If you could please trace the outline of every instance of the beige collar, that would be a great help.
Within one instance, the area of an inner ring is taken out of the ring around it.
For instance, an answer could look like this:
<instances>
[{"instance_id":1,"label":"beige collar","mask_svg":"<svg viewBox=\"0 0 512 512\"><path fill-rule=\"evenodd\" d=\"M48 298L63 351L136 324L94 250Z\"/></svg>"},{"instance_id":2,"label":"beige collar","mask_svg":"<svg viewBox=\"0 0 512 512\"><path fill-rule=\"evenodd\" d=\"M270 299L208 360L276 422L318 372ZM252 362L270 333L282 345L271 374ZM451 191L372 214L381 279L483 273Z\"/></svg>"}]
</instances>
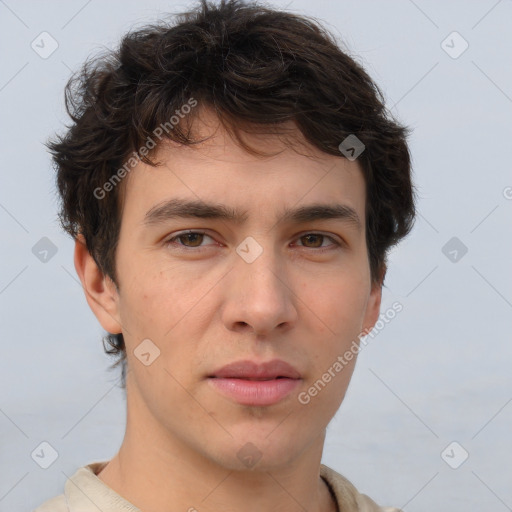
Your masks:
<instances>
[{"instance_id":1,"label":"beige collar","mask_svg":"<svg viewBox=\"0 0 512 512\"><path fill-rule=\"evenodd\" d=\"M100 510L112 512L142 512L136 507L130 503L103 482L97 475L109 461L101 461L89 464L78 469L75 474L66 481L64 494L68 508L72 512L89 512L93 510ZM352 484L344 477L330 468L322 464L320 468L320 475L327 484L334 497L340 512L401 512L398 508L380 507L366 495L360 494Z\"/></svg>"}]
</instances>

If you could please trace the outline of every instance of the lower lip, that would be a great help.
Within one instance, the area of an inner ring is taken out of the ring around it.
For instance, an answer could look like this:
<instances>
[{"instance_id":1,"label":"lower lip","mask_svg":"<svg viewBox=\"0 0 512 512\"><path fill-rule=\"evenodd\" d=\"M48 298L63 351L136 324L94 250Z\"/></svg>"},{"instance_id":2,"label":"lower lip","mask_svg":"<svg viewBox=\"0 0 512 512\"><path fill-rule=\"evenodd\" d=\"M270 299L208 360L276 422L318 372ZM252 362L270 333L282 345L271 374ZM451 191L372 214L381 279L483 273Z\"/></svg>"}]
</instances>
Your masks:
<instances>
[{"instance_id":1,"label":"lower lip","mask_svg":"<svg viewBox=\"0 0 512 512\"><path fill-rule=\"evenodd\" d=\"M288 395L299 385L300 379L283 378L261 381L251 380L247 380L236 378L208 378L209 382L216 390L243 405L262 406L266 406L278 403Z\"/></svg>"}]
</instances>

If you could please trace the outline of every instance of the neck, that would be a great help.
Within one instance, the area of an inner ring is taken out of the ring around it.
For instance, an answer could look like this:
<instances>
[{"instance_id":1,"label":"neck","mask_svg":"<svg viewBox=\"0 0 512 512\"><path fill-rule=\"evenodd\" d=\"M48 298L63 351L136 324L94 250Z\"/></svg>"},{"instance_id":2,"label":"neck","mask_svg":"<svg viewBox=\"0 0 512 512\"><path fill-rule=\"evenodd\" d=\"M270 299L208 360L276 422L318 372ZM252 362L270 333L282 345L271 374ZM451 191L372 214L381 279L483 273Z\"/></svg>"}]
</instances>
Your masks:
<instances>
[{"instance_id":1,"label":"neck","mask_svg":"<svg viewBox=\"0 0 512 512\"><path fill-rule=\"evenodd\" d=\"M236 511L255 512L270 510L281 512L337 512L337 506L326 484L320 476L320 464L325 436L325 430L294 460L281 465L243 470L234 470L221 465L171 435L150 415L137 410L137 414L131 414L131 405L141 406L128 402L127 428L120 450L98 475L103 482L121 496L144 512L173 512L178 511L199 512L232 512Z\"/></svg>"},{"instance_id":2,"label":"neck","mask_svg":"<svg viewBox=\"0 0 512 512\"><path fill-rule=\"evenodd\" d=\"M228 512L242 510L250 512L265 510L272 510L282 512L304 512L305 510L317 512L338 512L337 506L324 481L319 478L308 479L296 474L285 478L276 472L247 479L242 476L227 471L215 482L215 475L207 474L203 480L193 480L192 474L184 475L180 472L167 471L165 475L166 481L163 481L163 476L139 468L132 471L122 467L117 455L107 465L98 476L104 483L143 512L173 512L178 510L192 512Z\"/></svg>"},{"instance_id":3,"label":"neck","mask_svg":"<svg viewBox=\"0 0 512 512\"><path fill-rule=\"evenodd\" d=\"M233 471L207 464L197 465L176 455L177 451L168 450L156 452L153 446L160 446L153 437L150 443L134 443L128 431L120 450L98 475L103 482L128 501L145 512L172 512L176 511L227 512L243 510L249 512L259 512L264 509L282 512L301 512L305 510L317 512L334 512L338 509L325 482L319 477L320 464L309 464L309 460L302 460L293 466L264 472L252 471Z\"/></svg>"}]
</instances>

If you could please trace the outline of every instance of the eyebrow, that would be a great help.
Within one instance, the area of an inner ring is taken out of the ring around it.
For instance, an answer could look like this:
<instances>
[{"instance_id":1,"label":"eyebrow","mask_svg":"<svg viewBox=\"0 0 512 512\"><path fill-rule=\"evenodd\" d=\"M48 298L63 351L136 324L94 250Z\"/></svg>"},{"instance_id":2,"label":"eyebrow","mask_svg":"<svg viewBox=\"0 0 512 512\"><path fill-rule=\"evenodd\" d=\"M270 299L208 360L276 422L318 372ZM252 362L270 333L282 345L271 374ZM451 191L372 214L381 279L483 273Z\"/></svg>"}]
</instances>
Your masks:
<instances>
[{"instance_id":1,"label":"eyebrow","mask_svg":"<svg viewBox=\"0 0 512 512\"><path fill-rule=\"evenodd\" d=\"M153 206L145 215L143 224L149 226L162 223L168 220L179 218L186 218L217 219L242 224L246 222L248 218L247 211L240 211L221 204L209 203L197 200L187 200L175 198ZM282 223L293 223L297 224L320 220L339 219L345 221L361 232L362 224L356 211L351 206L340 204L323 204L319 203L293 208L287 208L283 210L277 222Z\"/></svg>"}]
</instances>

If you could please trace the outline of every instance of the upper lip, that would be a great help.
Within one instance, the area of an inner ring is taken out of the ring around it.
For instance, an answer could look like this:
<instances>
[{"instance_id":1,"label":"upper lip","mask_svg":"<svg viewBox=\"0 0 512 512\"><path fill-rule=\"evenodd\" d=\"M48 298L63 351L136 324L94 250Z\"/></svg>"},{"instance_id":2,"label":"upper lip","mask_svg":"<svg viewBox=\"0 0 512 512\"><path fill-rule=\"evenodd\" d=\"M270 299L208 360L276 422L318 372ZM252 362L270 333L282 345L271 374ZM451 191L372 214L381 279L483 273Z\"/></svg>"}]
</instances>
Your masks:
<instances>
[{"instance_id":1,"label":"upper lip","mask_svg":"<svg viewBox=\"0 0 512 512\"><path fill-rule=\"evenodd\" d=\"M281 377L295 379L300 379L301 375L295 368L288 363L282 360L275 359L267 362L258 362L247 360L236 361L224 366L213 373L208 377L227 378L256 379L271 379Z\"/></svg>"}]
</instances>

